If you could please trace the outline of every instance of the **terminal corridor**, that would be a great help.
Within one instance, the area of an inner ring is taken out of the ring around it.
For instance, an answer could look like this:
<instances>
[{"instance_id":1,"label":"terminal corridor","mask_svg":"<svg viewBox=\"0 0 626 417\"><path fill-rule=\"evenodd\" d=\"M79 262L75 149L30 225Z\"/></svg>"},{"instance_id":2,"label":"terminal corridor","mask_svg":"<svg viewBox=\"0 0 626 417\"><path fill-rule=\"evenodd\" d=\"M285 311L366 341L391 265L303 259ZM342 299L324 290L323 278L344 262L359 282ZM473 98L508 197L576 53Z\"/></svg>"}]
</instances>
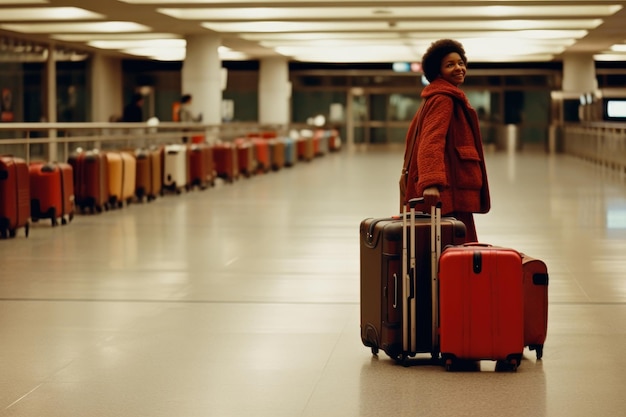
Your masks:
<instances>
[{"instance_id":1,"label":"terminal corridor","mask_svg":"<svg viewBox=\"0 0 626 417\"><path fill-rule=\"evenodd\" d=\"M513 248L546 261L550 275L548 336L542 362L527 350L517 373L494 372L495 363L481 362L476 370L449 373L436 365L401 367L383 353L377 358L361 343L359 328L359 222L365 218L396 215L402 149L347 149L281 170L205 190L165 196L154 201L94 215L76 215L70 225L54 227L43 221L32 225L28 239L20 229L17 239L0 240L0 416L23 417L239 417L522 416L579 417L623 415L626 405L626 185L623 176L566 155L486 153L493 208L489 214L475 216L480 241Z\"/></svg>"}]
</instances>

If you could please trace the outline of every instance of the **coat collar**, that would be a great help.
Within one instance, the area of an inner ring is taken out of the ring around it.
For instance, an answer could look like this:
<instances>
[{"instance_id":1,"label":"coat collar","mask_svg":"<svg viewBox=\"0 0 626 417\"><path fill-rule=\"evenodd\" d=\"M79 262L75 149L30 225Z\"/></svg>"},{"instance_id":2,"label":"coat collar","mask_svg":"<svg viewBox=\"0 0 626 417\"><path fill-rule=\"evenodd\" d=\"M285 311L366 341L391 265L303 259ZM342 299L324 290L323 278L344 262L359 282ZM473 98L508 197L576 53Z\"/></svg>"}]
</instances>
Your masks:
<instances>
[{"instance_id":1,"label":"coat collar","mask_svg":"<svg viewBox=\"0 0 626 417\"><path fill-rule=\"evenodd\" d=\"M466 104L469 108L469 104L467 100L466 96L462 90L450 83L440 78L437 78L424 88L421 94L422 98L427 99L437 94L446 94L455 98Z\"/></svg>"}]
</instances>

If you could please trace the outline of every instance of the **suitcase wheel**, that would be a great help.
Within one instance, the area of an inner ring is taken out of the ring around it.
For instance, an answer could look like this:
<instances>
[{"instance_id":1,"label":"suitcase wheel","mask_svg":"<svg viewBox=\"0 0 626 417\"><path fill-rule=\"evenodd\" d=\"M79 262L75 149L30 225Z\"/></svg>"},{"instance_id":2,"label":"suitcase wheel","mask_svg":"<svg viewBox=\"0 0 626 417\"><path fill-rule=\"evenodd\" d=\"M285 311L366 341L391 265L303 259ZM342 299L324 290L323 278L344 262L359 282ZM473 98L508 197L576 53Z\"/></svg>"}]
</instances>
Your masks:
<instances>
[{"instance_id":1,"label":"suitcase wheel","mask_svg":"<svg viewBox=\"0 0 626 417\"><path fill-rule=\"evenodd\" d=\"M529 348L532 352L533 349L536 353L536 356L537 360L541 360L543 355L543 346L542 344L540 345L530 345Z\"/></svg>"},{"instance_id":2,"label":"suitcase wheel","mask_svg":"<svg viewBox=\"0 0 626 417\"><path fill-rule=\"evenodd\" d=\"M371 349L371 351L374 356L378 356L379 350L380 349L376 346L372 346Z\"/></svg>"}]
</instances>

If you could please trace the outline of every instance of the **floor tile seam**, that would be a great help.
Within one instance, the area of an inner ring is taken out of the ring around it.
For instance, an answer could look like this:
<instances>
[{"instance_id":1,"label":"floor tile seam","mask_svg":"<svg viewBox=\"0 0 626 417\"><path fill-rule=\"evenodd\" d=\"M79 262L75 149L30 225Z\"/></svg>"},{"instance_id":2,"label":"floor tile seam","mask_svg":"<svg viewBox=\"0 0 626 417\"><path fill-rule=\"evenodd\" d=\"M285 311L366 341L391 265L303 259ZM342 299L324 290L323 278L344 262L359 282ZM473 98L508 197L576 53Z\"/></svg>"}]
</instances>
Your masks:
<instances>
[{"instance_id":1,"label":"floor tile seam","mask_svg":"<svg viewBox=\"0 0 626 417\"><path fill-rule=\"evenodd\" d=\"M234 304L257 305L359 305L359 302L341 301L253 301L231 300L178 300L156 299L97 299L81 298L72 299L68 298L64 299L46 298L0 298L0 303L5 302L30 302L71 303L91 302L100 303L134 303L157 304L161 303L174 304Z\"/></svg>"}]
</instances>

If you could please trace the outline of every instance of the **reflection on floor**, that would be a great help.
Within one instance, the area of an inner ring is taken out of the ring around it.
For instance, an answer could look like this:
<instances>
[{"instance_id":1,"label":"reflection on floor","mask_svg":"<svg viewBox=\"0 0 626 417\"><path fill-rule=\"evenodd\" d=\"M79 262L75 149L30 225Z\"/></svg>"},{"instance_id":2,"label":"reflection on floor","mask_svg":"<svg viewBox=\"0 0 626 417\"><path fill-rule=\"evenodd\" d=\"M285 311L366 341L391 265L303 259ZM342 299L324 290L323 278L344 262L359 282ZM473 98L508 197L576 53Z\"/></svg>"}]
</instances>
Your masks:
<instances>
[{"instance_id":1,"label":"reflection on floor","mask_svg":"<svg viewBox=\"0 0 626 417\"><path fill-rule=\"evenodd\" d=\"M336 417L391 416L617 416L625 413L626 335L626 185L617 177L585 162L565 156L487 154L493 204L490 214L476 216L480 241L512 247L547 261L551 278L549 334L542 362L528 351L517 373L496 373L492 362L480 362L478 371L448 373L436 366L401 367L385 356L373 357L359 337L359 260L358 225L363 218L395 214L401 151L371 150L351 153L346 150L280 171L178 196L170 195L152 202L98 215L80 215L68 226L53 228L41 222L32 227L30 236L0 242L0 416L181 417L209 416Z\"/></svg>"}]
</instances>

